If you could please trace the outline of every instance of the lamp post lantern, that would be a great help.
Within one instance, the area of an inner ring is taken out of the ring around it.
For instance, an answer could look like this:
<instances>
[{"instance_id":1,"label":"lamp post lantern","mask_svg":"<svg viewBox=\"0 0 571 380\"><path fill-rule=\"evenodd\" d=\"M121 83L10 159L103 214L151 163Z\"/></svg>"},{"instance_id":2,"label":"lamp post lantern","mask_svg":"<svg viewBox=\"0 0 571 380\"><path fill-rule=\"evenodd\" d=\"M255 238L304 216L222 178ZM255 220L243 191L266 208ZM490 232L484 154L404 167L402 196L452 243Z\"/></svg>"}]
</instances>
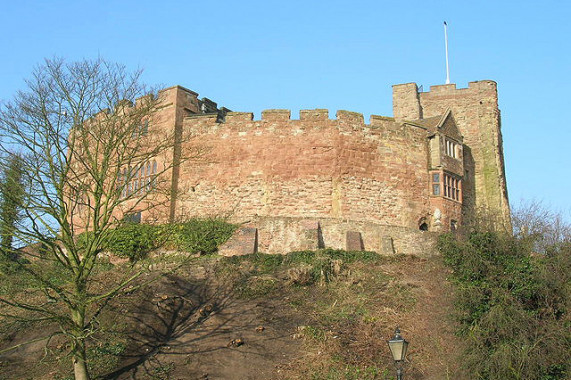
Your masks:
<instances>
[{"instance_id":1,"label":"lamp post lantern","mask_svg":"<svg viewBox=\"0 0 571 380\"><path fill-rule=\"evenodd\" d=\"M395 336L391 339L387 341L394 361L397 368L397 380L402 380L402 369L406 355L408 346L408 342L401 335L398 325L395 331Z\"/></svg>"}]
</instances>

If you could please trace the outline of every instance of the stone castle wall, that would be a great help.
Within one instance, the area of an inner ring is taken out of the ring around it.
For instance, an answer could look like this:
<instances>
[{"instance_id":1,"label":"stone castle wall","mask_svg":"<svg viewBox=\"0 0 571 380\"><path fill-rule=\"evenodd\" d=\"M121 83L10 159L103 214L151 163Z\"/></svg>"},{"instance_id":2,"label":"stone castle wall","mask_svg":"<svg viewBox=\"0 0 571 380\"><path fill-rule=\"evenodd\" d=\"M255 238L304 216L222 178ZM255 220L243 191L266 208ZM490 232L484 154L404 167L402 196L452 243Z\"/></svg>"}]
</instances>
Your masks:
<instances>
[{"instance_id":1,"label":"stone castle wall","mask_svg":"<svg viewBox=\"0 0 571 380\"><path fill-rule=\"evenodd\" d=\"M328 110L300 110L299 119L292 119L289 110L263 110L261 120L254 120L252 113L230 112L208 99L199 100L196 93L178 86L161 91L156 112L152 115L148 135L140 138L155 139L159 136L172 136L173 149L156 158L160 165L169 169L158 178L165 191L155 192L143 206L139 215L142 222L153 223L188 219L192 217L224 217L242 226L241 230L223 251L233 254L252 252L285 253L293 250L325 247L374 250L388 254L399 253L422 255L431 254L434 233L425 231L448 231L474 215L476 208L482 206L498 211L506 226L509 222L496 87L494 81L471 82L468 89L456 89L454 85L434 86L429 93L419 92L415 83L393 86L394 118L372 115L368 124L364 122L362 114L341 110L331 119ZM458 177L462 193L459 199L446 198L442 182L440 194L434 193L432 180L434 173ZM460 144L456 154L451 155L446 152L446 140ZM128 216L118 211L117 219Z\"/></svg>"},{"instance_id":2,"label":"stone castle wall","mask_svg":"<svg viewBox=\"0 0 571 380\"><path fill-rule=\"evenodd\" d=\"M500 114L498 104L497 85L494 81L485 80L469 83L468 88L457 89L455 84L432 86L429 92L419 92L416 85L412 83L393 86L393 112L397 120L427 118L439 115L451 108L455 121L464 137L465 151L464 159L465 179L463 184L465 220L473 217L479 209L484 209L488 215L494 215L500 224L509 231L511 224L503 155Z\"/></svg>"},{"instance_id":3,"label":"stone castle wall","mask_svg":"<svg viewBox=\"0 0 571 380\"><path fill-rule=\"evenodd\" d=\"M300 120L291 120L289 111L281 110L263 111L262 120L252 120L252 113L229 113L224 123L217 123L213 116L192 116L184 120L183 131L193 137L183 144L183 151L193 145L204 146L207 152L201 161L181 165L179 194L177 208L181 217L201 215L227 215L237 222L253 217L335 218L417 228L419 219L430 214L427 177L427 151L426 130L397 123L388 118L372 117L370 124L365 124L361 114L339 110L336 119L329 119L327 110L305 110L300 112Z\"/></svg>"},{"instance_id":4,"label":"stone castle wall","mask_svg":"<svg viewBox=\"0 0 571 380\"><path fill-rule=\"evenodd\" d=\"M180 166L176 204L176 218L181 219L197 216L224 216L257 232L246 243L250 251L254 238L260 251L282 254L291 250L317 248L321 242L325 246L343 249L350 248L347 235L356 232L362 241L362 248L389 253L403 253L423 255L431 252L428 235L418 230L422 221L432 225L435 207L443 214L434 227L447 229L452 220L461 221L461 203L430 195L427 128L399 123L392 118L372 116L369 124L364 123L362 114L338 110L335 119L329 119L328 110L301 110L299 120L291 119L290 110L263 110L261 120L254 120L251 113L230 112L222 123L217 115L192 115L184 119L182 127L183 134L182 151L190 151L199 147L205 150L199 160L183 161ZM386 249L387 241L392 249Z\"/></svg>"}]
</instances>

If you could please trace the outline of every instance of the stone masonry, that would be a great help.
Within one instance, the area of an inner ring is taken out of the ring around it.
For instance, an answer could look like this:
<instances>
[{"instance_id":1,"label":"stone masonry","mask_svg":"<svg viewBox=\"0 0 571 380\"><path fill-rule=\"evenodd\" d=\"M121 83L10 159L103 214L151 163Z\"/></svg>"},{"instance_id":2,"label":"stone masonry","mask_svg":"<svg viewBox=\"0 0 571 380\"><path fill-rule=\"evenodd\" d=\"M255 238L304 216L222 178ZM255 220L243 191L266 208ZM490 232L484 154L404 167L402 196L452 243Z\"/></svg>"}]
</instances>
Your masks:
<instances>
[{"instance_id":1,"label":"stone masonry","mask_svg":"<svg viewBox=\"0 0 571 380\"><path fill-rule=\"evenodd\" d=\"M479 211L484 211L487 216L494 215L499 228L511 229L510 213L505 175L500 113L498 106L497 84L492 80L469 82L468 88L457 89L455 84L432 86L429 92L419 92L415 83L402 84L393 86L393 112L397 120L412 120L440 115L448 109L452 110L455 121L464 139L464 168L463 203L465 220L471 218Z\"/></svg>"},{"instance_id":2,"label":"stone masonry","mask_svg":"<svg viewBox=\"0 0 571 380\"><path fill-rule=\"evenodd\" d=\"M468 89L456 89L455 85L433 86L430 92L420 92L414 83L393 86L394 118L373 115L367 124L360 113L339 110L332 119L326 109L301 110L298 119L292 119L290 110L263 110L261 120L254 120L252 113L230 111L205 98L199 100L196 93L179 86L168 88L160 92L161 104L154 115L149 131L174 131L176 142L171 158L177 165L165 174L171 187L168 198L141 212L141 220L148 223L182 220L192 217L223 217L241 226L234 238L221 248L221 253L231 255L257 252L282 253L302 249L333 248L374 250L384 254L431 254L433 233L455 229L474 216L479 208L484 208L497 214L499 225L509 226L510 222L504 168L496 85L493 81L470 82ZM202 152L199 156L186 159L186 152Z\"/></svg>"}]
</instances>

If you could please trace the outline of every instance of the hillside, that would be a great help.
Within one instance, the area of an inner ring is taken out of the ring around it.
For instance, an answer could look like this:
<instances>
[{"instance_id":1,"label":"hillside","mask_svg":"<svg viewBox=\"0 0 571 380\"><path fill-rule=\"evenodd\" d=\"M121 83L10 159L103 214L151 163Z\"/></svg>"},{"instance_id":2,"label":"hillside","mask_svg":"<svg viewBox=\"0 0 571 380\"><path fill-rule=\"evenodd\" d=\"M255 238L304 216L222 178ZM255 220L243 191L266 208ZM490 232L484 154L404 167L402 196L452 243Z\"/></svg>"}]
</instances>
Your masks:
<instances>
[{"instance_id":1,"label":"hillside","mask_svg":"<svg viewBox=\"0 0 571 380\"><path fill-rule=\"evenodd\" d=\"M441 257L421 258L409 256L383 257L373 253L323 250L315 252L297 252L286 256L264 255L224 258L215 255L188 259L175 255L154 264L146 279L171 267L180 267L124 297L115 300L100 320L100 331L91 338L92 373L107 379L389 379L395 374L386 342L398 324L410 345L406 372L407 379L443 379L455 373L455 359L460 343L453 335L453 326L448 317L452 302ZM67 379L71 375L65 344L55 338L44 348L45 340L24 346L0 356L0 379ZM31 327L3 325L1 348L47 335L57 327L48 325ZM100 278L103 287L105 279L118 275L128 263L110 265Z\"/></svg>"}]
</instances>

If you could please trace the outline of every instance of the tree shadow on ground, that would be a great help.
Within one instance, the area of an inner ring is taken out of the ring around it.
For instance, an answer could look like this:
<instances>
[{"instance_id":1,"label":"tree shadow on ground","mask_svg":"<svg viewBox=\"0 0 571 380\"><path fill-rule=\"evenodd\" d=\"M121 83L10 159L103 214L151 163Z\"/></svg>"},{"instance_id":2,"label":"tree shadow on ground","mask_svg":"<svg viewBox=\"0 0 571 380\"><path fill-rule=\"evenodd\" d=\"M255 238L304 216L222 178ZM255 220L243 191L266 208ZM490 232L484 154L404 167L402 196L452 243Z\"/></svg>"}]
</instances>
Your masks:
<instances>
[{"instance_id":1,"label":"tree shadow on ground","mask_svg":"<svg viewBox=\"0 0 571 380\"><path fill-rule=\"evenodd\" d=\"M245 300L233 297L231 287L202 280L186 279L179 276L171 275L166 277L159 284L140 291L138 295L112 308L112 312L116 314L117 321L124 321L127 326L126 333L129 343L119 368L101 377L107 379L165 378L174 370L175 363L179 371L184 367L185 378L208 378L204 371L212 371L209 359L207 367L200 364L204 354L210 359L220 356L219 361L232 360L238 350L241 358L248 357L247 361L258 360L271 362L283 356L282 342L276 344L271 341L290 339L290 327L270 334L260 334L260 323L273 322L264 318L275 320L273 309L281 306L274 304L258 303L254 300ZM276 352L272 352L271 347L276 347ZM248 343L242 346L244 340Z\"/></svg>"}]
</instances>

